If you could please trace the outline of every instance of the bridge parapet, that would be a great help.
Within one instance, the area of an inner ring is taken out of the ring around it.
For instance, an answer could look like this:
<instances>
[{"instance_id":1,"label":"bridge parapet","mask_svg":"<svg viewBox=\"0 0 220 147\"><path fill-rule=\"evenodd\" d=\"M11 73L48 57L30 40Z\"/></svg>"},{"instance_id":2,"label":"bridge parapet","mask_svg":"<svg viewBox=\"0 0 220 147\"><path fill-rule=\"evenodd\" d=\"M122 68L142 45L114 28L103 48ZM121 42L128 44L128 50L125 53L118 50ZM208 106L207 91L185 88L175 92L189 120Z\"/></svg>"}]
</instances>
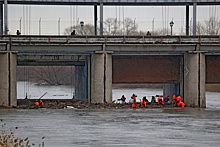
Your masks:
<instances>
[{"instance_id":1,"label":"bridge parapet","mask_svg":"<svg viewBox=\"0 0 220 147\"><path fill-rule=\"evenodd\" d=\"M11 35L13 36L2 36L0 40L0 43L9 43L13 45L23 45L27 44L29 45L34 44L32 45L40 44L42 45L47 44L202 44L215 44L219 45L220 43L220 36L29 36L23 35L17 36Z\"/></svg>"}]
</instances>

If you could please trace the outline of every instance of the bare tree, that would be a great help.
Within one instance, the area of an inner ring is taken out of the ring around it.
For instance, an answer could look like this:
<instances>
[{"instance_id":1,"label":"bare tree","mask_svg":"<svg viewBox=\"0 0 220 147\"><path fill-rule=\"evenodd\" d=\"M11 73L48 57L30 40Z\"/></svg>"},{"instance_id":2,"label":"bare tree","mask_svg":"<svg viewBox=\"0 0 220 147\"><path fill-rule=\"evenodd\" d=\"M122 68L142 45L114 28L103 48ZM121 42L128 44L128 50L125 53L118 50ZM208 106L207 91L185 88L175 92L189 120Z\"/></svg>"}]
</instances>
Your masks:
<instances>
[{"instance_id":1,"label":"bare tree","mask_svg":"<svg viewBox=\"0 0 220 147\"><path fill-rule=\"evenodd\" d=\"M41 67L32 67L30 70L30 78L33 79L34 82L45 82L49 85L59 85L68 84L72 84L72 80L70 79L73 79L72 68L68 67L58 66L43 66Z\"/></svg>"},{"instance_id":2,"label":"bare tree","mask_svg":"<svg viewBox=\"0 0 220 147\"><path fill-rule=\"evenodd\" d=\"M211 35L218 35L220 31L220 21L219 21L214 17L210 17L209 20L204 21L204 25L202 26L202 30L204 34Z\"/></svg>"},{"instance_id":3,"label":"bare tree","mask_svg":"<svg viewBox=\"0 0 220 147\"><path fill-rule=\"evenodd\" d=\"M121 23L120 21L117 21L117 18L109 18L105 20L104 23L104 33L107 35L121 35L122 33L119 29L119 27Z\"/></svg>"},{"instance_id":4,"label":"bare tree","mask_svg":"<svg viewBox=\"0 0 220 147\"><path fill-rule=\"evenodd\" d=\"M137 30L138 26L135 22L136 21L134 21L130 18L125 18L124 23L123 21L125 31L125 35L132 35L137 34Z\"/></svg>"},{"instance_id":5,"label":"bare tree","mask_svg":"<svg viewBox=\"0 0 220 147\"><path fill-rule=\"evenodd\" d=\"M86 24L83 26L78 25L76 26L72 26L68 28L65 29L64 34L65 35L70 35L73 30L77 31L76 32L76 35L94 35L94 26L90 24Z\"/></svg>"}]
</instances>

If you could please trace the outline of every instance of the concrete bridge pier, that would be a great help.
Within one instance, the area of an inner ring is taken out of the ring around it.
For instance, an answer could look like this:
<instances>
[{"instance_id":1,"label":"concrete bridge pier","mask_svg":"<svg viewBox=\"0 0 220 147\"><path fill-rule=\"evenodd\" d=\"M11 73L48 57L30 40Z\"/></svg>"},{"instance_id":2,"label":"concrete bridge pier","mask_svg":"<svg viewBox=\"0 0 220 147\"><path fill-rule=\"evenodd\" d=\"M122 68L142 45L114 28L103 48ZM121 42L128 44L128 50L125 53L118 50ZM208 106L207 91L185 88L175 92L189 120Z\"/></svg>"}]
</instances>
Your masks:
<instances>
[{"instance_id":1,"label":"concrete bridge pier","mask_svg":"<svg viewBox=\"0 0 220 147\"><path fill-rule=\"evenodd\" d=\"M17 104L17 82L16 78L17 62L17 54L13 52L9 52L3 51L4 52L0 52L0 105L11 106L16 106Z\"/></svg>"},{"instance_id":2,"label":"concrete bridge pier","mask_svg":"<svg viewBox=\"0 0 220 147\"><path fill-rule=\"evenodd\" d=\"M87 99L87 77L86 75L87 71L87 67L86 65L84 66L75 66L75 92L74 99L78 99L85 100Z\"/></svg>"},{"instance_id":3,"label":"concrete bridge pier","mask_svg":"<svg viewBox=\"0 0 220 147\"><path fill-rule=\"evenodd\" d=\"M184 56L184 101L187 106L204 107L206 107L205 88L205 54L198 51L194 51L196 52L186 53Z\"/></svg>"},{"instance_id":4,"label":"concrete bridge pier","mask_svg":"<svg viewBox=\"0 0 220 147\"><path fill-rule=\"evenodd\" d=\"M109 52L103 51L99 51L101 52L96 52L91 55L91 68L90 83L91 81L90 91L91 95L89 96L91 97L90 100L91 103L103 103L108 102L106 103L112 102L112 54Z\"/></svg>"}]
</instances>

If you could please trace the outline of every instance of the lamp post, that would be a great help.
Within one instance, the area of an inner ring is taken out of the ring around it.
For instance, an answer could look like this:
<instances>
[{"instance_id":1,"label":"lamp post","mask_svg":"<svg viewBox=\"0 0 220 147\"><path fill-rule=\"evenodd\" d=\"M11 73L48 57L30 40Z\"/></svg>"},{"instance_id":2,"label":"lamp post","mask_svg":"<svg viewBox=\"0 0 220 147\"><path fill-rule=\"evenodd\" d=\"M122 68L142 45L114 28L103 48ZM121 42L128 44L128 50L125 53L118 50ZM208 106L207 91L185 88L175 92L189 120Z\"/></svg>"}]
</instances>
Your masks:
<instances>
[{"instance_id":1,"label":"lamp post","mask_svg":"<svg viewBox=\"0 0 220 147\"><path fill-rule=\"evenodd\" d=\"M41 35L41 18L40 16L39 23L39 35Z\"/></svg>"},{"instance_id":2,"label":"lamp post","mask_svg":"<svg viewBox=\"0 0 220 147\"><path fill-rule=\"evenodd\" d=\"M19 20L20 24L20 34L21 32L21 25L22 17L20 17L20 22Z\"/></svg>"},{"instance_id":3,"label":"lamp post","mask_svg":"<svg viewBox=\"0 0 220 147\"><path fill-rule=\"evenodd\" d=\"M60 35L60 19L59 17L58 24L58 35Z\"/></svg>"},{"instance_id":4,"label":"lamp post","mask_svg":"<svg viewBox=\"0 0 220 147\"><path fill-rule=\"evenodd\" d=\"M80 21L81 31L82 36L83 35L83 31L84 23L83 21Z\"/></svg>"},{"instance_id":5,"label":"lamp post","mask_svg":"<svg viewBox=\"0 0 220 147\"><path fill-rule=\"evenodd\" d=\"M170 23L171 31L171 37L172 35L172 28L174 24L173 20L172 19Z\"/></svg>"}]
</instances>

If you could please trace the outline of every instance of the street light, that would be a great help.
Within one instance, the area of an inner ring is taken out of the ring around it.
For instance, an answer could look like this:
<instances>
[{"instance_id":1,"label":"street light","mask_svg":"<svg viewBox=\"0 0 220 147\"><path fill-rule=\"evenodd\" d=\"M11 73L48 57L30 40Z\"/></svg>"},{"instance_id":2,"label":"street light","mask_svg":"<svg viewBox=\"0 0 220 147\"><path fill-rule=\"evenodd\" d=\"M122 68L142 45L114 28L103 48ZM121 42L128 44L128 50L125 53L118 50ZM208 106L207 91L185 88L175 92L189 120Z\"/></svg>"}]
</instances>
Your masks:
<instances>
[{"instance_id":1,"label":"street light","mask_svg":"<svg viewBox=\"0 0 220 147\"><path fill-rule=\"evenodd\" d=\"M170 23L171 31L171 37L172 35L172 28L174 24L173 20L172 19Z\"/></svg>"},{"instance_id":2,"label":"street light","mask_svg":"<svg viewBox=\"0 0 220 147\"><path fill-rule=\"evenodd\" d=\"M20 34L21 32L21 25L22 17L20 17Z\"/></svg>"},{"instance_id":3,"label":"street light","mask_svg":"<svg viewBox=\"0 0 220 147\"><path fill-rule=\"evenodd\" d=\"M83 30L84 22L82 21L80 21L81 31L82 36L83 34Z\"/></svg>"},{"instance_id":4,"label":"street light","mask_svg":"<svg viewBox=\"0 0 220 147\"><path fill-rule=\"evenodd\" d=\"M41 35L41 18L40 16L39 23L39 35Z\"/></svg>"},{"instance_id":5,"label":"street light","mask_svg":"<svg viewBox=\"0 0 220 147\"><path fill-rule=\"evenodd\" d=\"M58 24L58 35L60 35L60 19L59 17Z\"/></svg>"}]
</instances>

